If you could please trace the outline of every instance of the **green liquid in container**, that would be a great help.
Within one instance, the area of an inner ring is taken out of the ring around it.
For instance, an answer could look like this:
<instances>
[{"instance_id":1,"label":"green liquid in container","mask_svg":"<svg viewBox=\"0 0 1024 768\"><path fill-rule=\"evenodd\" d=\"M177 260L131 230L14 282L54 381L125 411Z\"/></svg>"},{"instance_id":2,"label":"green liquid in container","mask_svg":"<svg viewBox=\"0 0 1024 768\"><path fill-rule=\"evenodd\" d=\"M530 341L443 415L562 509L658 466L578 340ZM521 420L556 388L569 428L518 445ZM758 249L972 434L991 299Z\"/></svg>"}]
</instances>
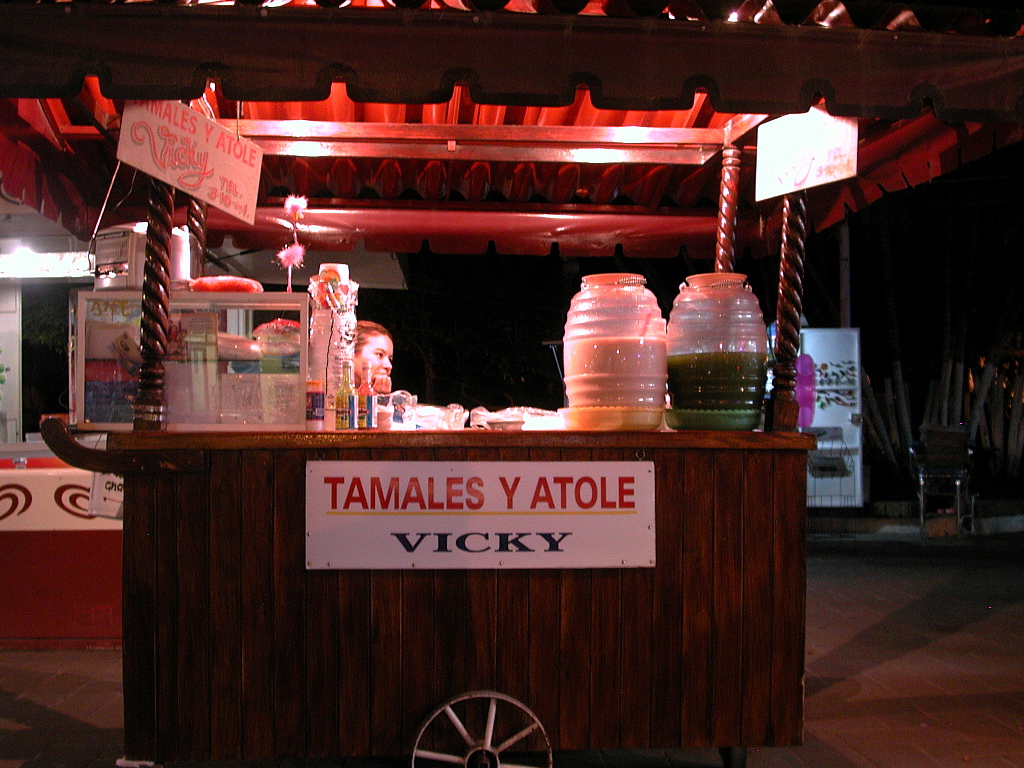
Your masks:
<instances>
[{"instance_id":1,"label":"green liquid in container","mask_svg":"<svg viewBox=\"0 0 1024 768\"><path fill-rule=\"evenodd\" d=\"M759 423L765 390L767 361L764 354L753 352L712 352L668 355L668 388L672 396L672 409L667 415L666 420L669 426L676 429L755 429Z\"/></svg>"}]
</instances>

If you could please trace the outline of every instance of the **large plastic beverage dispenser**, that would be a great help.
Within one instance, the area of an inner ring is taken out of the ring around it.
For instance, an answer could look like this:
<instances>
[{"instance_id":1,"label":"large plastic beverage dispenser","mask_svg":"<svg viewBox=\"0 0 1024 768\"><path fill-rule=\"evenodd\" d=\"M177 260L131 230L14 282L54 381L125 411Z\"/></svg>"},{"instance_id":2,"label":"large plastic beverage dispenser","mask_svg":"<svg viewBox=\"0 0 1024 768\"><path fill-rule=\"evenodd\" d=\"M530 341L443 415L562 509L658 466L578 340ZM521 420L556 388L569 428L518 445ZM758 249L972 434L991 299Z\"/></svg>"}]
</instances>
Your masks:
<instances>
[{"instance_id":1,"label":"large plastic beverage dispenser","mask_svg":"<svg viewBox=\"0 0 1024 768\"><path fill-rule=\"evenodd\" d=\"M563 340L564 379L568 406L562 413L567 428L590 430L652 430L661 427L666 405L667 360L666 323L653 293L647 289L644 276L628 273L608 273L585 276L580 291L571 299Z\"/></svg>"},{"instance_id":2,"label":"large plastic beverage dispenser","mask_svg":"<svg viewBox=\"0 0 1024 768\"><path fill-rule=\"evenodd\" d=\"M668 320L668 383L672 406L666 414L666 425L675 429L718 430L749 430L757 428L761 421L766 379L768 350L767 333L759 303L746 281L746 276L738 273L709 273L692 275L681 284Z\"/></svg>"}]
</instances>

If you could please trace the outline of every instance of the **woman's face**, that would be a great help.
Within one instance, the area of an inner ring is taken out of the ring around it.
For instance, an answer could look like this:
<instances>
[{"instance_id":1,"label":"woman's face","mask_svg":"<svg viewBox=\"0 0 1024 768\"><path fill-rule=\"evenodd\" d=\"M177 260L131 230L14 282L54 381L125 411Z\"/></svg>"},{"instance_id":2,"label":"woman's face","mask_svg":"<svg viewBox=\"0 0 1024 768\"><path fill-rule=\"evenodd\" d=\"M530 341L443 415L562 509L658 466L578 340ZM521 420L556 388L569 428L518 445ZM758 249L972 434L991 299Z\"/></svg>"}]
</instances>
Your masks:
<instances>
[{"instance_id":1,"label":"woman's face","mask_svg":"<svg viewBox=\"0 0 1024 768\"><path fill-rule=\"evenodd\" d=\"M384 394L389 393L391 389L390 375L392 370L393 342L387 335L377 334L369 337L357 355L355 363L355 375L357 387L361 382L361 372L365 361L370 362L370 370L371 384L377 392Z\"/></svg>"}]
</instances>

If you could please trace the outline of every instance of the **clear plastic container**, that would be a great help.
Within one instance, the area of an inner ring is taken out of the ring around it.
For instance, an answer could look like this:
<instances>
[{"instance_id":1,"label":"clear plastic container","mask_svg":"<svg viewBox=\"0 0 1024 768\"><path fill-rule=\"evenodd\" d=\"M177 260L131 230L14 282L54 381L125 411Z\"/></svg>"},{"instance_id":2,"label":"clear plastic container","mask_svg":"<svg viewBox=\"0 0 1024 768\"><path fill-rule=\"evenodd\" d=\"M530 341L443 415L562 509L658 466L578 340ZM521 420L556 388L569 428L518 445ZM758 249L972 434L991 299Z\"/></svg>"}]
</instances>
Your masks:
<instances>
[{"instance_id":1,"label":"clear plastic container","mask_svg":"<svg viewBox=\"0 0 1024 768\"><path fill-rule=\"evenodd\" d=\"M584 276L580 290L570 302L563 339L564 377L568 406L563 413L568 429L657 429L665 408L667 373L666 324L653 293L647 289L642 275L626 273L606 273Z\"/></svg>"},{"instance_id":2,"label":"clear plastic container","mask_svg":"<svg viewBox=\"0 0 1024 768\"><path fill-rule=\"evenodd\" d=\"M767 332L758 300L747 283L745 275L737 273L707 273L692 275L681 284L668 321L668 383L672 406L666 414L666 425L675 429L750 430L760 426L766 381L768 347Z\"/></svg>"}]
</instances>

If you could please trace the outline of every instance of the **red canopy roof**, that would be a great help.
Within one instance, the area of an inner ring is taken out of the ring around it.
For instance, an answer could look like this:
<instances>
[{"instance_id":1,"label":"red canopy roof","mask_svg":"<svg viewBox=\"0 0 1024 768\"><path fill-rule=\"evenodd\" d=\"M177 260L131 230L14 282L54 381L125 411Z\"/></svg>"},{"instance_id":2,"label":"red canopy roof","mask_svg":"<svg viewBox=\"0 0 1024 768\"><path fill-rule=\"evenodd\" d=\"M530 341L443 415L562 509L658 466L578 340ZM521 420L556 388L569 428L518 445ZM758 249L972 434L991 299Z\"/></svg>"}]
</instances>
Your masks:
<instances>
[{"instance_id":1,"label":"red canopy roof","mask_svg":"<svg viewBox=\"0 0 1024 768\"><path fill-rule=\"evenodd\" d=\"M833 114L861 117L859 177L815 190L810 195L812 225L822 228L889 191L921 183L1020 138L1024 116L1024 50L1018 15L961 9L848 3L746 2L729 22L720 3L588 3L578 15L503 11L483 12L440 6L417 8L128 4L0 5L0 185L5 196L27 203L82 237L91 234L113 173L121 99L202 99L201 108L265 148L260 207L255 227L211 211L210 243L230 234L241 248L279 248L288 226L280 211L284 194L307 195L311 204L304 222L312 248L343 251L361 239L370 250L411 251L427 242L437 252L482 252L491 241L498 252L579 254L676 255L682 246L700 257L713 251L721 147L728 141L744 149L737 245L761 247L775 206L752 201L757 124L769 116L805 110L820 97ZM143 188L123 169L114 183L103 225L145 217Z\"/></svg>"}]
</instances>

